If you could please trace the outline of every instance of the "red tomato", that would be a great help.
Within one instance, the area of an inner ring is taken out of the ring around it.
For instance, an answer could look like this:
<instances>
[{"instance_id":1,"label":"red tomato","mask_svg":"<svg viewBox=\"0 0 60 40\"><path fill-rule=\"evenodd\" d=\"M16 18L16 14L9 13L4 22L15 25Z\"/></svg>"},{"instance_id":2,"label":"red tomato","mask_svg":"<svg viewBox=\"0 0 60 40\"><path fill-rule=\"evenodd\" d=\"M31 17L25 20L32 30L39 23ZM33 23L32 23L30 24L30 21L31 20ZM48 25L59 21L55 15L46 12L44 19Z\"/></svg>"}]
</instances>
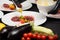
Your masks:
<instances>
[{"instance_id":1,"label":"red tomato","mask_svg":"<svg viewBox=\"0 0 60 40\"><path fill-rule=\"evenodd\" d=\"M26 22L25 21L24 19L20 19L20 21L22 24Z\"/></svg>"},{"instance_id":2,"label":"red tomato","mask_svg":"<svg viewBox=\"0 0 60 40\"><path fill-rule=\"evenodd\" d=\"M28 33L28 37L32 37L33 34L32 33Z\"/></svg>"},{"instance_id":3,"label":"red tomato","mask_svg":"<svg viewBox=\"0 0 60 40\"><path fill-rule=\"evenodd\" d=\"M48 40L54 40L54 37L52 36L48 36Z\"/></svg>"},{"instance_id":4,"label":"red tomato","mask_svg":"<svg viewBox=\"0 0 60 40\"><path fill-rule=\"evenodd\" d=\"M25 38L23 36L21 40L25 40Z\"/></svg>"},{"instance_id":5,"label":"red tomato","mask_svg":"<svg viewBox=\"0 0 60 40\"><path fill-rule=\"evenodd\" d=\"M41 36L42 40L46 40L46 35L43 35Z\"/></svg>"},{"instance_id":6,"label":"red tomato","mask_svg":"<svg viewBox=\"0 0 60 40\"><path fill-rule=\"evenodd\" d=\"M28 36L26 40L31 40Z\"/></svg>"},{"instance_id":7,"label":"red tomato","mask_svg":"<svg viewBox=\"0 0 60 40\"><path fill-rule=\"evenodd\" d=\"M28 36L26 32L23 36L23 37L27 38Z\"/></svg>"},{"instance_id":8,"label":"red tomato","mask_svg":"<svg viewBox=\"0 0 60 40\"><path fill-rule=\"evenodd\" d=\"M37 38L40 39L42 37L39 35L37 35Z\"/></svg>"},{"instance_id":9,"label":"red tomato","mask_svg":"<svg viewBox=\"0 0 60 40\"><path fill-rule=\"evenodd\" d=\"M35 34L33 34L33 38L37 38L37 35Z\"/></svg>"},{"instance_id":10,"label":"red tomato","mask_svg":"<svg viewBox=\"0 0 60 40\"><path fill-rule=\"evenodd\" d=\"M15 9L15 5L14 4L10 4L9 7L12 11L13 10Z\"/></svg>"},{"instance_id":11,"label":"red tomato","mask_svg":"<svg viewBox=\"0 0 60 40\"><path fill-rule=\"evenodd\" d=\"M54 35L54 40L58 40L58 35L56 35L58 34Z\"/></svg>"}]
</instances>

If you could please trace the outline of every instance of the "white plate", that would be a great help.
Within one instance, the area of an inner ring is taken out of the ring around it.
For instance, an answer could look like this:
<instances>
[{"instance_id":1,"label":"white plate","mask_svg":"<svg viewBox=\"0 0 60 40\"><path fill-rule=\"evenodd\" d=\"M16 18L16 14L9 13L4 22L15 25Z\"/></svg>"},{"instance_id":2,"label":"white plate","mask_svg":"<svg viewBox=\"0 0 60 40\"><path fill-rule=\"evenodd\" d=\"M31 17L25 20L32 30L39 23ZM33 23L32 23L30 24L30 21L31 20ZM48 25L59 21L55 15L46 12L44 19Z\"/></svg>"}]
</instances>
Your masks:
<instances>
[{"instance_id":1,"label":"white plate","mask_svg":"<svg viewBox=\"0 0 60 40\"><path fill-rule=\"evenodd\" d=\"M52 18L60 19L60 14L49 14L46 12L45 12L39 10L40 13L45 16Z\"/></svg>"},{"instance_id":2,"label":"white plate","mask_svg":"<svg viewBox=\"0 0 60 40\"><path fill-rule=\"evenodd\" d=\"M42 16L40 13L29 11L23 11L22 15L24 16L24 15L29 16L33 16L34 18L34 25L40 25L46 22L47 18L46 20L46 17ZM9 13L3 16L2 18L2 22L10 26L14 26L18 24L20 23L11 21L11 18L15 16L20 16L21 14L18 12L11 12L13 13Z\"/></svg>"},{"instance_id":3,"label":"white plate","mask_svg":"<svg viewBox=\"0 0 60 40\"><path fill-rule=\"evenodd\" d=\"M0 0L0 10L5 11L14 11L16 10L11 10L3 7L4 2L5 3L8 4L12 4L14 3L10 1L6 1ZM32 7L32 5L33 4L29 3L26 4L27 1L23 3L20 3L23 5L22 9L25 10L26 10Z\"/></svg>"},{"instance_id":4,"label":"white plate","mask_svg":"<svg viewBox=\"0 0 60 40\"><path fill-rule=\"evenodd\" d=\"M4 2L5 3L10 4L14 4L10 1L8 1L0 0L0 10L5 11L13 11L15 10L11 10L3 7Z\"/></svg>"},{"instance_id":5,"label":"white plate","mask_svg":"<svg viewBox=\"0 0 60 40\"><path fill-rule=\"evenodd\" d=\"M60 14L48 14L47 18L48 17L55 18L57 19L60 19Z\"/></svg>"},{"instance_id":6,"label":"white plate","mask_svg":"<svg viewBox=\"0 0 60 40\"><path fill-rule=\"evenodd\" d=\"M4 14L1 10L0 13L0 18L2 18Z\"/></svg>"}]
</instances>

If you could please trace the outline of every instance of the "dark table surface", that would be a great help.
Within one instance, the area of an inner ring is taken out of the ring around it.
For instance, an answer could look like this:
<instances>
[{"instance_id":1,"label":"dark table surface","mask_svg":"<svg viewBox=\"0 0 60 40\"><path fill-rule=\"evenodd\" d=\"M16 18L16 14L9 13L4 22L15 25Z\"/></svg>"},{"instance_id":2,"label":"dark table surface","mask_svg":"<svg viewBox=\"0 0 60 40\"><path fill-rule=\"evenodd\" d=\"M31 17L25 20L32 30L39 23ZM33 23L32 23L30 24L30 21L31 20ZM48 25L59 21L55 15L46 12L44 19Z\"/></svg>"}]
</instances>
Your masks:
<instances>
[{"instance_id":1,"label":"dark table surface","mask_svg":"<svg viewBox=\"0 0 60 40\"><path fill-rule=\"evenodd\" d=\"M47 16L47 20L44 24L40 25L51 29L52 29L55 34L58 34L59 38L59 40L60 40L60 19L48 18ZM27 10L24 11L32 11L39 12L37 7L36 4L33 4L32 8L31 8ZM2 11L6 14L6 13L10 13L8 12L6 12Z\"/></svg>"}]
</instances>

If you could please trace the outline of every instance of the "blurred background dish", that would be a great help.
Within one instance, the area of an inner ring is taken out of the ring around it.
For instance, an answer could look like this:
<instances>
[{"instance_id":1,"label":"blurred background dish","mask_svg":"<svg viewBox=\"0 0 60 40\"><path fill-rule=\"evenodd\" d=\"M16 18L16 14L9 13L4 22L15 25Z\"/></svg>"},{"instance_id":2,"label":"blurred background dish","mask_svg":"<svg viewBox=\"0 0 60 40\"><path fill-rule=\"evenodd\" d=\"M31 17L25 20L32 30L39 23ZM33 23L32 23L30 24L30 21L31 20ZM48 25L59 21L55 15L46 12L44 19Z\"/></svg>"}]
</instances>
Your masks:
<instances>
[{"instance_id":1,"label":"blurred background dish","mask_svg":"<svg viewBox=\"0 0 60 40\"><path fill-rule=\"evenodd\" d=\"M14 3L12 1L4 1L2 0L2 1L0 1L0 10L2 10L2 11L15 11L15 7L12 4ZM29 1L25 1L23 3L21 3L22 4L22 8L23 10L26 10L32 7L32 4ZM11 10L10 8L14 8L14 10ZM8 6L8 8L6 8ZM4 7L4 6L6 6ZM5 5L4 4L5 4ZM12 6L11 6L12 5Z\"/></svg>"},{"instance_id":2,"label":"blurred background dish","mask_svg":"<svg viewBox=\"0 0 60 40\"><path fill-rule=\"evenodd\" d=\"M15 10L11 10L8 8L3 7L6 6L6 7L11 4L14 4L10 1L1 1L0 4L0 10L5 11L13 11ZM8 5L3 5L6 4Z\"/></svg>"}]
</instances>

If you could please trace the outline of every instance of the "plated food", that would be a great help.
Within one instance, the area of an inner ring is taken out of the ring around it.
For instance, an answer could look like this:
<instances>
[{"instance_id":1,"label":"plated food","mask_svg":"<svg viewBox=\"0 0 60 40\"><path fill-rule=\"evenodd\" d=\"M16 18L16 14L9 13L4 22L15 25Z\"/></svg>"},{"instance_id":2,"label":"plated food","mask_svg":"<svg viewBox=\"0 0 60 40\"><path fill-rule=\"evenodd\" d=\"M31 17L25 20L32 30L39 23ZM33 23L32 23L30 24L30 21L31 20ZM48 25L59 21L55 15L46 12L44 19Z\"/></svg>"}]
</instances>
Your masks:
<instances>
[{"instance_id":1,"label":"plated food","mask_svg":"<svg viewBox=\"0 0 60 40\"><path fill-rule=\"evenodd\" d=\"M27 19L31 21L34 21L34 25L39 25L44 23L44 21L45 23L47 19L46 18L46 17L36 12L28 11L24 11L23 11L21 16L21 13L19 12L15 12L9 13L3 16L2 18L2 22L6 24L7 25L11 26L15 26L19 24L20 26L25 24L29 23L29 22L21 24L20 22L21 22L21 21L26 22L26 20L23 20L25 16L25 19ZM20 21L21 18L19 20L19 16L20 17L22 16L22 20ZM17 20L19 22L13 22ZM8 16L8 17L7 18L7 16ZM17 17L16 18L16 16L17 16ZM8 20L7 21L7 19L8 19Z\"/></svg>"},{"instance_id":2,"label":"plated food","mask_svg":"<svg viewBox=\"0 0 60 40\"><path fill-rule=\"evenodd\" d=\"M16 9L14 4L3 4L3 7L7 9L14 10Z\"/></svg>"},{"instance_id":3,"label":"plated food","mask_svg":"<svg viewBox=\"0 0 60 40\"><path fill-rule=\"evenodd\" d=\"M34 20L33 16L19 16L21 17L16 16L14 18L13 16L11 20L14 22L20 22L21 24L31 22L29 21L34 21Z\"/></svg>"},{"instance_id":4,"label":"plated food","mask_svg":"<svg viewBox=\"0 0 60 40\"><path fill-rule=\"evenodd\" d=\"M15 11L16 7L12 1L1 1L0 6L1 4L0 10L5 11ZM23 3L21 3L22 5L22 9L24 10L28 9L32 7L32 4L27 1ZM28 4L27 5L27 3L28 3ZM20 5L20 4L19 3L19 5Z\"/></svg>"}]
</instances>

